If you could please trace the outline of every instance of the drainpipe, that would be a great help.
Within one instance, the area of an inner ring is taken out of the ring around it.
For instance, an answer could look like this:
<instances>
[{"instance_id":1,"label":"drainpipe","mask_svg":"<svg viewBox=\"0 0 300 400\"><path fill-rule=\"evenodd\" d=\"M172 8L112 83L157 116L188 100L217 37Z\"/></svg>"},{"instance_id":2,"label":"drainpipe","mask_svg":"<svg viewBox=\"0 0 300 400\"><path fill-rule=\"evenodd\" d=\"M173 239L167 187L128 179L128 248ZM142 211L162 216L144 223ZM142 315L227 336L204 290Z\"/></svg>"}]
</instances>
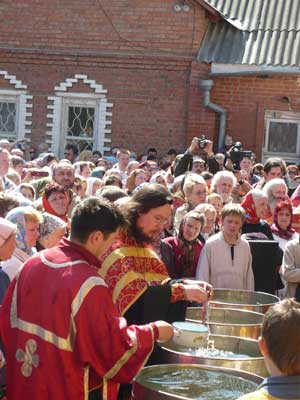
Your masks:
<instances>
[{"instance_id":1,"label":"drainpipe","mask_svg":"<svg viewBox=\"0 0 300 400\"><path fill-rule=\"evenodd\" d=\"M214 111L219 114L220 114L219 129L218 144L218 150L221 150L224 146L225 139L226 119L226 113L225 109L218 105L211 102L210 99L210 91L214 84L214 80L200 80L199 83L200 88L203 90L203 106L204 106Z\"/></svg>"}]
</instances>

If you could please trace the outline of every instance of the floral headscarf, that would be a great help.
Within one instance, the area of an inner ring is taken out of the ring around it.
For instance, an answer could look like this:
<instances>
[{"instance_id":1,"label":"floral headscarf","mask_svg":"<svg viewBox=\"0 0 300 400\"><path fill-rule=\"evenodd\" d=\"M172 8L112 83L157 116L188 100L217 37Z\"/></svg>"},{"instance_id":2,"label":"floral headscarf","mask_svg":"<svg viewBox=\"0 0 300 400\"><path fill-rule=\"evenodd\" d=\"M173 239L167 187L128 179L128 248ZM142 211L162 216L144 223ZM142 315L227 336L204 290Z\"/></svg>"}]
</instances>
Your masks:
<instances>
[{"instance_id":1,"label":"floral headscarf","mask_svg":"<svg viewBox=\"0 0 300 400\"><path fill-rule=\"evenodd\" d=\"M60 218L51 214L45 212L45 213L41 214L43 215L43 221L39 226L40 239L47 238L50 234L50 233L54 232L59 229L64 228L67 226L66 222L64 221Z\"/></svg>"},{"instance_id":2,"label":"floral headscarf","mask_svg":"<svg viewBox=\"0 0 300 400\"><path fill-rule=\"evenodd\" d=\"M260 219L257 216L256 212L255 203L252 195L251 192L248 192L241 203L241 205L244 209L246 213L246 222L251 224L255 224L259 223Z\"/></svg>"},{"instance_id":3,"label":"floral headscarf","mask_svg":"<svg viewBox=\"0 0 300 400\"><path fill-rule=\"evenodd\" d=\"M28 247L28 246L25 239L26 234L26 230L25 211L30 207L16 207L7 214L6 218L17 226L17 233L16 238L17 248L21 250L30 256L34 253L32 249L33 248Z\"/></svg>"},{"instance_id":4,"label":"floral headscarf","mask_svg":"<svg viewBox=\"0 0 300 400\"><path fill-rule=\"evenodd\" d=\"M295 231L292 227L291 229L292 223L292 206L290 201L289 200L287 201L282 201L278 203L274 210L274 214L273 218L274 222L271 227L272 233L273 233L283 239L290 240L293 235ZM291 215L290 223L289 224L286 230L284 230L279 226L278 219L278 214L283 208L287 208Z\"/></svg>"}]
</instances>

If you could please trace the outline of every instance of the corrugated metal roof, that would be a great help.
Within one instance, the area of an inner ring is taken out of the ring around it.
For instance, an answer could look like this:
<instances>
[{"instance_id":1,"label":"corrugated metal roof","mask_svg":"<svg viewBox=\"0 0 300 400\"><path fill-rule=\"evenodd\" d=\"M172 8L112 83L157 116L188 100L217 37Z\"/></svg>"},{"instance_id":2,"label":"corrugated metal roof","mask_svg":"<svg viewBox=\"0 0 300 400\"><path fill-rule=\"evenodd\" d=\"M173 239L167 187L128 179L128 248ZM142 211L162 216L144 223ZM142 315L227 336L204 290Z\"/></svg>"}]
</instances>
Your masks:
<instances>
[{"instance_id":1,"label":"corrugated metal roof","mask_svg":"<svg viewBox=\"0 0 300 400\"><path fill-rule=\"evenodd\" d=\"M210 6L214 8L225 18L217 23L210 23L199 52L198 57L199 62L211 62L235 64L248 64L278 66L300 66L300 0L205 0Z\"/></svg>"},{"instance_id":2,"label":"corrugated metal roof","mask_svg":"<svg viewBox=\"0 0 300 400\"><path fill-rule=\"evenodd\" d=\"M219 12L228 22L232 21L234 22L238 21L241 30L246 30L250 31L259 29L266 30L300 30L300 0L205 0L207 4L208 4Z\"/></svg>"}]
</instances>

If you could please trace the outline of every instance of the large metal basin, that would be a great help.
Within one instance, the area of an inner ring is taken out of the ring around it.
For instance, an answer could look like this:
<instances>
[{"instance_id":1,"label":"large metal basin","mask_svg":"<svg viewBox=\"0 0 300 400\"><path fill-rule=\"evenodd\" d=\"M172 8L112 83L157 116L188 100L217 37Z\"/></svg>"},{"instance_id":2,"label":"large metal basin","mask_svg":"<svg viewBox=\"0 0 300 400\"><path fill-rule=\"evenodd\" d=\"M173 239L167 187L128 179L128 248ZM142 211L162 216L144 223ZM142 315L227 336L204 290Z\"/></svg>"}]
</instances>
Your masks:
<instances>
[{"instance_id":1,"label":"large metal basin","mask_svg":"<svg viewBox=\"0 0 300 400\"><path fill-rule=\"evenodd\" d=\"M209 335L209 339L214 341L214 345L216 349L230 351L237 354L247 355L250 357L247 358L235 356L234 358L201 357L191 353L194 349L178 346L172 341L162 344L158 346L157 357L162 364L197 364L221 367L224 368L230 368L255 374L261 377L265 377L269 375L265 365L264 360L260 352L257 341L252 339L246 339L238 337L218 335Z\"/></svg>"},{"instance_id":2,"label":"large metal basin","mask_svg":"<svg viewBox=\"0 0 300 400\"><path fill-rule=\"evenodd\" d=\"M249 291L244 290L224 289L214 289L213 297L210 302L210 306L216 307L242 309L253 311L261 313L265 313L269 307L277 303L280 299L276 296L269 294L261 292Z\"/></svg>"},{"instance_id":3,"label":"large metal basin","mask_svg":"<svg viewBox=\"0 0 300 400\"><path fill-rule=\"evenodd\" d=\"M264 315L260 313L229 308L209 307L207 323L211 334L233 336L256 339L258 338L261 332L261 328L262 320ZM186 321L199 322L202 322L203 309L202 307L189 307L186 312Z\"/></svg>"},{"instance_id":4,"label":"large metal basin","mask_svg":"<svg viewBox=\"0 0 300 400\"><path fill-rule=\"evenodd\" d=\"M225 395L221 397L224 400L234 400L242 395L256 390L257 386L261 383L262 379L258 376L240 371L207 366L184 364L186 365L174 365L161 365L151 366L143 368L134 381L132 391L132 399L135 400L184 400L199 399L199 391L197 396L194 389L201 391L201 399L205 400L208 395L207 391L214 390L214 386L220 388L220 382L227 380L226 385L222 386L226 391ZM175 385L170 374L177 374L182 373L188 377L183 383L179 379ZM208 398L221 398L213 395L211 391ZM201 379L194 379L194 376L200 376Z\"/></svg>"}]
</instances>

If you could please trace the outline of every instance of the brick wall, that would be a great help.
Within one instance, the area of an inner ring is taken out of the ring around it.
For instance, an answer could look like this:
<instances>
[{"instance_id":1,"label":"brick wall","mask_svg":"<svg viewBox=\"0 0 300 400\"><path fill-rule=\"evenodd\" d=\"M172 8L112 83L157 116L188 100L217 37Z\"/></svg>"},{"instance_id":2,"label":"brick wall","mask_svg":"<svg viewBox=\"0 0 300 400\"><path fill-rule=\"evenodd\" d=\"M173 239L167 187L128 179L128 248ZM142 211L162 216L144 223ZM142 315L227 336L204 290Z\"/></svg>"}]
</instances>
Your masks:
<instances>
[{"instance_id":1,"label":"brick wall","mask_svg":"<svg viewBox=\"0 0 300 400\"><path fill-rule=\"evenodd\" d=\"M188 123L189 86L191 67L191 63L198 51L207 23L204 10L194 1L189 2L191 8L189 12L174 12L174 1L120 0L64 0L17 0L1 2L1 15L4 22L0 27L0 69L17 76L28 88L28 94L33 95L32 142L37 145L45 140L47 117L47 96L54 96L54 87L77 74L85 74L108 90L107 99L115 105L112 109L112 145L128 146L140 153L145 151L148 146L155 146L163 153L170 147L185 148ZM78 85L75 91L90 92L88 86Z\"/></svg>"},{"instance_id":2,"label":"brick wall","mask_svg":"<svg viewBox=\"0 0 300 400\"><path fill-rule=\"evenodd\" d=\"M276 76L270 77L219 77L209 78L214 80L214 86L211 92L211 101L225 108L227 112L227 127L226 132L234 137L234 139L242 141L245 149L251 149L256 152L258 160L261 156L264 131L264 118L265 110L289 111L300 112L299 79L297 76ZM199 79L208 79L208 66L204 65L193 64L191 77L189 109L188 140L202 132L207 134L207 136L217 141L219 125L219 117L215 113L202 107L202 94L198 84ZM285 95L291 99L291 105L282 99ZM200 104L200 110L196 111Z\"/></svg>"}]
</instances>

